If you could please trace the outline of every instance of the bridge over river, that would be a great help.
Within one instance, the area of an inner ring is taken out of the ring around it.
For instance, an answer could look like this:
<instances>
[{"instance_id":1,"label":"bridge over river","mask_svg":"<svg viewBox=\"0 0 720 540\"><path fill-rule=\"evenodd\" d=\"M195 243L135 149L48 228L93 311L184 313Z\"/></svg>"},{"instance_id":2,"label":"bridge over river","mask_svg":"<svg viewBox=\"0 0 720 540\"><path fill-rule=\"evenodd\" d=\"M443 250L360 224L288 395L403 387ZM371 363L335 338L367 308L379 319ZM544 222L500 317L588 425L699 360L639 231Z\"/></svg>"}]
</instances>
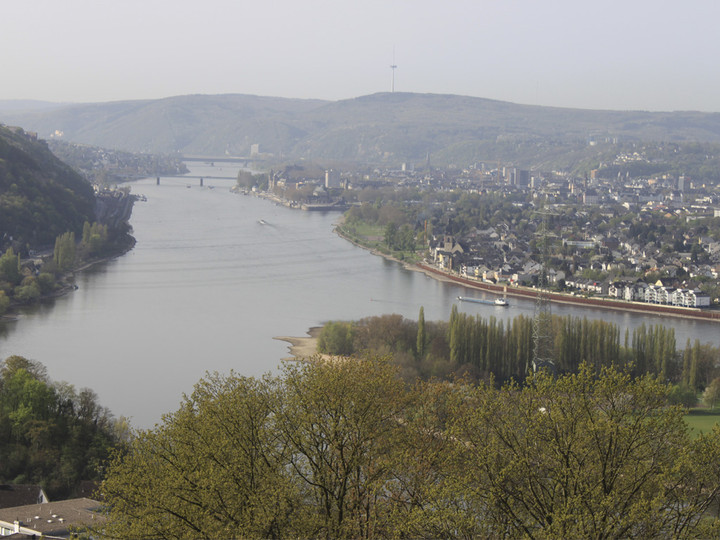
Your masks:
<instances>
[{"instance_id":1,"label":"bridge over river","mask_svg":"<svg viewBox=\"0 0 720 540\"><path fill-rule=\"evenodd\" d=\"M232 180L237 180L237 176L204 175L203 176L197 175L179 175L173 176L165 175L161 177L160 176L156 177L156 185L161 185L161 179L181 179L179 180L199 179L199 186L203 187L205 180L219 179Z\"/></svg>"},{"instance_id":2,"label":"bridge over river","mask_svg":"<svg viewBox=\"0 0 720 540\"><path fill-rule=\"evenodd\" d=\"M251 163L264 161L264 159L261 155L241 156L214 156L192 155L184 155L180 157L180 160L188 162L204 162L209 164L220 163L229 163L242 164L243 167L247 167Z\"/></svg>"},{"instance_id":3,"label":"bridge over river","mask_svg":"<svg viewBox=\"0 0 720 540\"><path fill-rule=\"evenodd\" d=\"M183 162L196 163L202 163L214 168L216 163L221 164L228 164L239 165L246 168L250 163L263 161L263 158L255 155L251 156L218 156L196 155L184 155L179 157ZM220 166L218 169L218 174L211 174L200 175L196 174L178 175L164 175L156 177L156 184L161 185L161 179L166 179L199 180L199 185L202 186L205 180L221 179L224 180L237 180L236 174L231 176L220 172L224 169Z\"/></svg>"}]
</instances>

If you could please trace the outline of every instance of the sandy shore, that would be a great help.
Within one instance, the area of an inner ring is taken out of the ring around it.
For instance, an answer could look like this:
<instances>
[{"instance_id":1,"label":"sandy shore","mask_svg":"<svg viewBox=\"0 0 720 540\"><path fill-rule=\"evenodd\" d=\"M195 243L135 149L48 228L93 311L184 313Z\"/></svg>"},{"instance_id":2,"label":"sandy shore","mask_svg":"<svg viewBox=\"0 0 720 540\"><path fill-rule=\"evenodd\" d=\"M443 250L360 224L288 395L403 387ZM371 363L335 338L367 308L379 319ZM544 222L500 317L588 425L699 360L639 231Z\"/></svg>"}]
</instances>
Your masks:
<instances>
[{"instance_id":1,"label":"sandy shore","mask_svg":"<svg viewBox=\"0 0 720 540\"><path fill-rule=\"evenodd\" d=\"M285 360L293 360L309 358L317 355L317 343L319 334L322 328L320 327L313 327L308 331L307 336L303 337L279 336L272 338L289 343L288 351L291 356L282 359Z\"/></svg>"},{"instance_id":2,"label":"sandy shore","mask_svg":"<svg viewBox=\"0 0 720 540\"><path fill-rule=\"evenodd\" d=\"M274 337L273 339L284 341L290 344L288 349L291 356L281 359L284 361L302 361L321 362L336 363L346 361L353 357L338 356L318 353L317 348L318 336L323 327L312 327L308 332L308 336L304 337L280 336Z\"/></svg>"}]
</instances>

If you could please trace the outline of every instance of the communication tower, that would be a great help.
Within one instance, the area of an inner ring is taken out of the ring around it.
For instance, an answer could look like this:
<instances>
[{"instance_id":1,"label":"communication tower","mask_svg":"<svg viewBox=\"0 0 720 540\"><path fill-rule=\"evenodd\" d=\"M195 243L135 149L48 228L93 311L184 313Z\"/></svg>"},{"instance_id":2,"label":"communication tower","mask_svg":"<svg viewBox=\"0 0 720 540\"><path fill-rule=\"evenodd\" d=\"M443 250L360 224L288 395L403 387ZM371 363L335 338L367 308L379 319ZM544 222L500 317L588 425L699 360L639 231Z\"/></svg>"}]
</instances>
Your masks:
<instances>
[{"instance_id":1,"label":"communication tower","mask_svg":"<svg viewBox=\"0 0 720 540\"><path fill-rule=\"evenodd\" d=\"M395 63L395 52L393 48L393 59L392 63L390 67L392 71L391 88L391 93L394 93L395 83L395 71L398 66Z\"/></svg>"}]
</instances>

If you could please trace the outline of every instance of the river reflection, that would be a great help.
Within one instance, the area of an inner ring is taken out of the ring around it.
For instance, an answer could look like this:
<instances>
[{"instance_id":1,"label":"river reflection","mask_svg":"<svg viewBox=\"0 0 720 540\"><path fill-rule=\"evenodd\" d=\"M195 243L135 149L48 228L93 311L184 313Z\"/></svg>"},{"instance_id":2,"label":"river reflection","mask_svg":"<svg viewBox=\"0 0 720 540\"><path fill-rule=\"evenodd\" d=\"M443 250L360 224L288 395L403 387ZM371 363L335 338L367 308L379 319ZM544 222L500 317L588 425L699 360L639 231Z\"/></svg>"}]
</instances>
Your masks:
<instances>
[{"instance_id":1,"label":"river reflection","mask_svg":"<svg viewBox=\"0 0 720 540\"><path fill-rule=\"evenodd\" d=\"M447 319L453 303L465 312L508 319L521 313L532 316L534 303L512 298L510 308L456 302L459 295L492 298L451 283L443 283L373 255L337 237L331 230L340 214L293 211L258 198L229 193L233 180L206 179L202 188L196 179L163 178L158 186L153 178L131 184L134 193L147 195L147 202L137 202L132 219L137 245L129 254L77 275L78 290L52 303L25 311L16 322L0 325L0 357L19 354L46 364L50 377L93 389L114 414L129 416L136 427L151 427L164 413L176 410L181 398L206 371L235 372L244 375L257 375L277 369L279 359L287 355L287 344L272 339L275 335L303 336L309 327L331 320L349 320L391 312L415 319L422 305L427 319ZM642 324L667 323L676 329L678 347L688 338L719 343L716 324L553 305L553 313L603 319L631 329ZM195 166L192 175L235 176L232 170Z\"/></svg>"}]
</instances>

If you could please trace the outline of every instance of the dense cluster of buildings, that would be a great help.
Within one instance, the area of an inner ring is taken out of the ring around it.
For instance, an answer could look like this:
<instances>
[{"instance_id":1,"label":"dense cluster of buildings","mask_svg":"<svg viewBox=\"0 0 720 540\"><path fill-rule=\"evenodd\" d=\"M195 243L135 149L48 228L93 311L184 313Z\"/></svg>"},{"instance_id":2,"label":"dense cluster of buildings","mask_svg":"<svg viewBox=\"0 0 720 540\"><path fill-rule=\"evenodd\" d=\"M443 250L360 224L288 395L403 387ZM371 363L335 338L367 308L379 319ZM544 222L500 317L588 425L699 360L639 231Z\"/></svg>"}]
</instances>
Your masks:
<instances>
[{"instance_id":1,"label":"dense cluster of buildings","mask_svg":"<svg viewBox=\"0 0 720 540\"><path fill-rule=\"evenodd\" d=\"M705 245L699 243L711 262L693 263L691 253L664 253L653 245L652 253L642 253L640 248L631 244L611 242L617 249L609 249L605 243L595 240L575 243L567 255L555 254L552 259L554 267L547 267L531 257L529 245L511 234L488 230L459 239L446 235L434 240L431 247L432 261L439 269L456 272L461 276L488 283L504 283L514 286L538 286L543 283L550 287L585 296L602 296L636 302L702 308L711 306L712 300L709 294L700 290L699 281L720 280L720 243L706 239ZM631 273L653 275L660 273L668 277L649 282L640 277L611 278L614 270L616 274ZM604 278L582 277L586 270L596 271L592 273L608 276ZM588 255L589 250L598 251L599 255Z\"/></svg>"},{"instance_id":2,"label":"dense cluster of buildings","mask_svg":"<svg viewBox=\"0 0 720 540\"><path fill-rule=\"evenodd\" d=\"M465 231L456 237L439 230L439 236L428 239L433 261L439 268L487 282L534 286L543 282L554 288L584 295L603 296L657 304L699 307L712 306L714 297L700 289L702 282L714 281L720 289L720 229L708 231L707 220L720 217L720 190L685 176L665 175L635 178L626 173L610 177L593 170L582 179L558 171L542 173L498 164L479 163L471 167L460 169L415 168L406 164L396 169L376 169L362 173L328 170L323 178L287 180L280 175L271 176L271 188L296 189L305 184L316 184L307 192L307 202L324 203L330 202L335 187L359 192L367 188L416 188L424 192L458 191L503 197L524 211L525 222L531 221L539 206L561 217L553 219L551 234L555 248L548 265L542 265L531 243L538 230L518 227L520 219L500 221L484 228ZM678 241L677 235L669 245L669 235L659 232L651 238L639 236L632 229L638 224L683 223L688 232ZM642 161L646 157L636 152L617 156L612 165L621 166ZM608 276L650 276L649 283L641 280L617 281ZM591 279L588 274L602 274L606 279ZM658 275L667 282L656 283Z\"/></svg>"},{"instance_id":3,"label":"dense cluster of buildings","mask_svg":"<svg viewBox=\"0 0 720 540\"><path fill-rule=\"evenodd\" d=\"M709 220L720 216L720 200L715 192L698 190L681 198L671 198L674 192L665 190L665 199L657 196L655 202L632 206L611 199L587 209L585 203L575 199L562 200L552 196L546 199L544 209L556 213L550 232L554 248L545 270L531 243L538 229L522 230L510 219L482 230L474 229L459 237L439 237L431 242L433 262L441 269L456 271L461 275L492 283L532 286L545 282L550 287L582 295L611 297L631 301L690 307L709 307L714 303L711 295L701 289L702 283L718 286L720 282L720 228L708 229ZM658 229L651 238L640 238L632 231L638 222ZM679 240L676 231L662 231L663 223L683 224L684 231ZM640 190L634 200L651 197ZM618 279L611 276L642 276ZM648 282L643 281L643 276L654 277ZM530 208L525 216L533 214ZM657 283L658 276L664 279Z\"/></svg>"}]
</instances>

